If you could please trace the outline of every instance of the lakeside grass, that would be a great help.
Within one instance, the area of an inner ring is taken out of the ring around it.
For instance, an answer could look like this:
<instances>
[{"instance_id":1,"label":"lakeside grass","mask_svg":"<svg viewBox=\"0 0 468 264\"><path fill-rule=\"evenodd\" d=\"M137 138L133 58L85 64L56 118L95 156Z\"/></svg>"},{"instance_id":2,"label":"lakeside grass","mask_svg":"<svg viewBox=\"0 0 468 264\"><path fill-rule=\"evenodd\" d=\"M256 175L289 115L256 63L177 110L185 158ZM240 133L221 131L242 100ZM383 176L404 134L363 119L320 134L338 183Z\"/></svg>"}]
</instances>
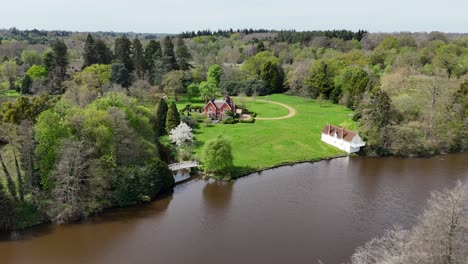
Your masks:
<instances>
[{"instance_id":1,"label":"lakeside grass","mask_svg":"<svg viewBox=\"0 0 468 264\"><path fill-rule=\"evenodd\" d=\"M329 123L339 125L346 123L350 129L355 129L355 124L352 120L352 111L344 107L323 102L321 107L316 101L304 98L279 94L259 98L284 103L296 109L296 115L289 119L277 120L258 120L252 124L237 123L232 125L218 124L210 126L201 125L195 132L196 145L194 154L199 158L200 151L205 142L220 135L227 137L232 142L235 169L232 174L234 178L253 172L277 166L305 161L313 161L340 156L346 153L321 141L321 130L325 124ZM278 105L246 100L250 106L249 110L262 112L267 117L277 117L287 115L288 109L280 110Z\"/></svg>"}]
</instances>

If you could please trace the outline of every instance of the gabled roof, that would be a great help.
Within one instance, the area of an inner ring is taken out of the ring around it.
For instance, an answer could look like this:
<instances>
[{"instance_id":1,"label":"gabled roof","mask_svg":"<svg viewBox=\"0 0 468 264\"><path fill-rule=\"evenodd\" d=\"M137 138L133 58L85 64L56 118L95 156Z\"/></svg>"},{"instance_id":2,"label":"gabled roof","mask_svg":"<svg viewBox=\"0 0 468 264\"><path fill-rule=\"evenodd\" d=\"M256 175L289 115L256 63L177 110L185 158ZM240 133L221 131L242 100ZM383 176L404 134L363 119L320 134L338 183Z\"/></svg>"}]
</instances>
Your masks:
<instances>
[{"instance_id":1,"label":"gabled roof","mask_svg":"<svg viewBox=\"0 0 468 264\"><path fill-rule=\"evenodd\" d=\"M206 108L209 104L213 105L216 109L220 109L225 105L227 105L232 111L232 106L225 100L209 100L206 104L204 108L206 109ZM232 103L234 102L232 101L231 101Z\"/></svg>"},{"instance_id":2,"label":"gabled roof","mask_svg":"<svg viewBox=\"0 0 468 264\"><path fill-rule=\"evenodd\" d=\"M358 134L354 132L346 129L328 124L322 129L322 133L330 136L334 136L335 131L337 134L337 138L342 139L345 141L350 142L354 139L353 138Z\"/></svg>"}]
</instances>

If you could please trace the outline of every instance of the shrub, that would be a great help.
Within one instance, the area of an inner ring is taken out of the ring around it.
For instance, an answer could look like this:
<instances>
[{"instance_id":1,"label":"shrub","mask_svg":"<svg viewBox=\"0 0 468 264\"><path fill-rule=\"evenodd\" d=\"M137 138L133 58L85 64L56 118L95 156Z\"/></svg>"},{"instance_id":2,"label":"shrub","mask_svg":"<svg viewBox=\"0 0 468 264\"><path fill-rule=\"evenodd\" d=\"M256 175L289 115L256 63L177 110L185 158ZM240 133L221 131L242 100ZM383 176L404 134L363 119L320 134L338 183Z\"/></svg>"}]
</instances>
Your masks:
<instances>
[{"instance_id":1,"label":"shrub","mask_svg":"<svg viewBox=\"0 0 468 264\"><path fill-rule=\"evenodd\" d=\"M222 123L225 124L234 124L238 123L238 119L236 119L230 116L226 117L225 119L223 119Z\"/></svg>"},{"instance_id":2,"label":"shrub","mask_svg":"<svg viewBox=\"0 0 468 264\"><path fill-rule=\"evenodd\" d=\"M148 197L152 199L162 192L170 190L174 184L174 179L171 172L165 164L159 160L153 160L141 165L137 164L118 169L116 176L113 180L112 184L114 189L113 196L116 203L120 206L127 206L137 204L143 202L148 201Z\"/></svg>"}]
</instances>

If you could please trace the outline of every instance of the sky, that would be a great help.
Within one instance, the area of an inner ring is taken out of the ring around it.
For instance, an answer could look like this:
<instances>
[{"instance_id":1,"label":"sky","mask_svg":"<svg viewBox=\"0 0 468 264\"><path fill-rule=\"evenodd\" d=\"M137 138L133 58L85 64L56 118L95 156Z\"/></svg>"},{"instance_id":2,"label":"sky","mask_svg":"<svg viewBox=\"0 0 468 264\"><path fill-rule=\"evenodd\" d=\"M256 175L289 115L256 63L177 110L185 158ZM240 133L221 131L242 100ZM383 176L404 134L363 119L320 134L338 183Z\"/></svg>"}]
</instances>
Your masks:
<instances>
[{"instance_id":1,"label":"sky","mask_svg":"<svg viewBox=\"0 0 468 264\"><path fill-rule=\"evenodd\" d=\"M55 29L77 31L102 31L156 33L178 33L189 30L211 29L250 28L312 30L341 29L357 30L364 29L373 32L390 32L409 31L413 32L434 31L468 33L468 0L314 0L190 0L38 0L1 0L0 7L0 28L39 29L51 30Z\"/></svg>"}]
</instances>

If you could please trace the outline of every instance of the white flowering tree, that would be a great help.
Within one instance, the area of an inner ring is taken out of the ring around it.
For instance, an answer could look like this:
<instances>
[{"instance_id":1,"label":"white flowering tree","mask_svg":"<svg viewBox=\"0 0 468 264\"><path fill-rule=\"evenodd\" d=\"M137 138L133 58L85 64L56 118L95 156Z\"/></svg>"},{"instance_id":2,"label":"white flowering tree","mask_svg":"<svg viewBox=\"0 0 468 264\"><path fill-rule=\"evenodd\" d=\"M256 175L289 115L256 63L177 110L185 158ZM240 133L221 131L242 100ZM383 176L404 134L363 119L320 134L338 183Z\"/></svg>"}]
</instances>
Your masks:
<instances>
[{"instance_id":1,"label":"white flowering tree","mask_svg":"<svg viewBox=\"0 0 468 264\"><path fill-rule=\"evenodd\" d=\"M186 123L182 122L177 126L177 127L171 130L169 134L169 138L171 142L176 144L179 147L184 147L192 144L193 142L193 135L192 130Z\"/></svg>"}]
</instances>

